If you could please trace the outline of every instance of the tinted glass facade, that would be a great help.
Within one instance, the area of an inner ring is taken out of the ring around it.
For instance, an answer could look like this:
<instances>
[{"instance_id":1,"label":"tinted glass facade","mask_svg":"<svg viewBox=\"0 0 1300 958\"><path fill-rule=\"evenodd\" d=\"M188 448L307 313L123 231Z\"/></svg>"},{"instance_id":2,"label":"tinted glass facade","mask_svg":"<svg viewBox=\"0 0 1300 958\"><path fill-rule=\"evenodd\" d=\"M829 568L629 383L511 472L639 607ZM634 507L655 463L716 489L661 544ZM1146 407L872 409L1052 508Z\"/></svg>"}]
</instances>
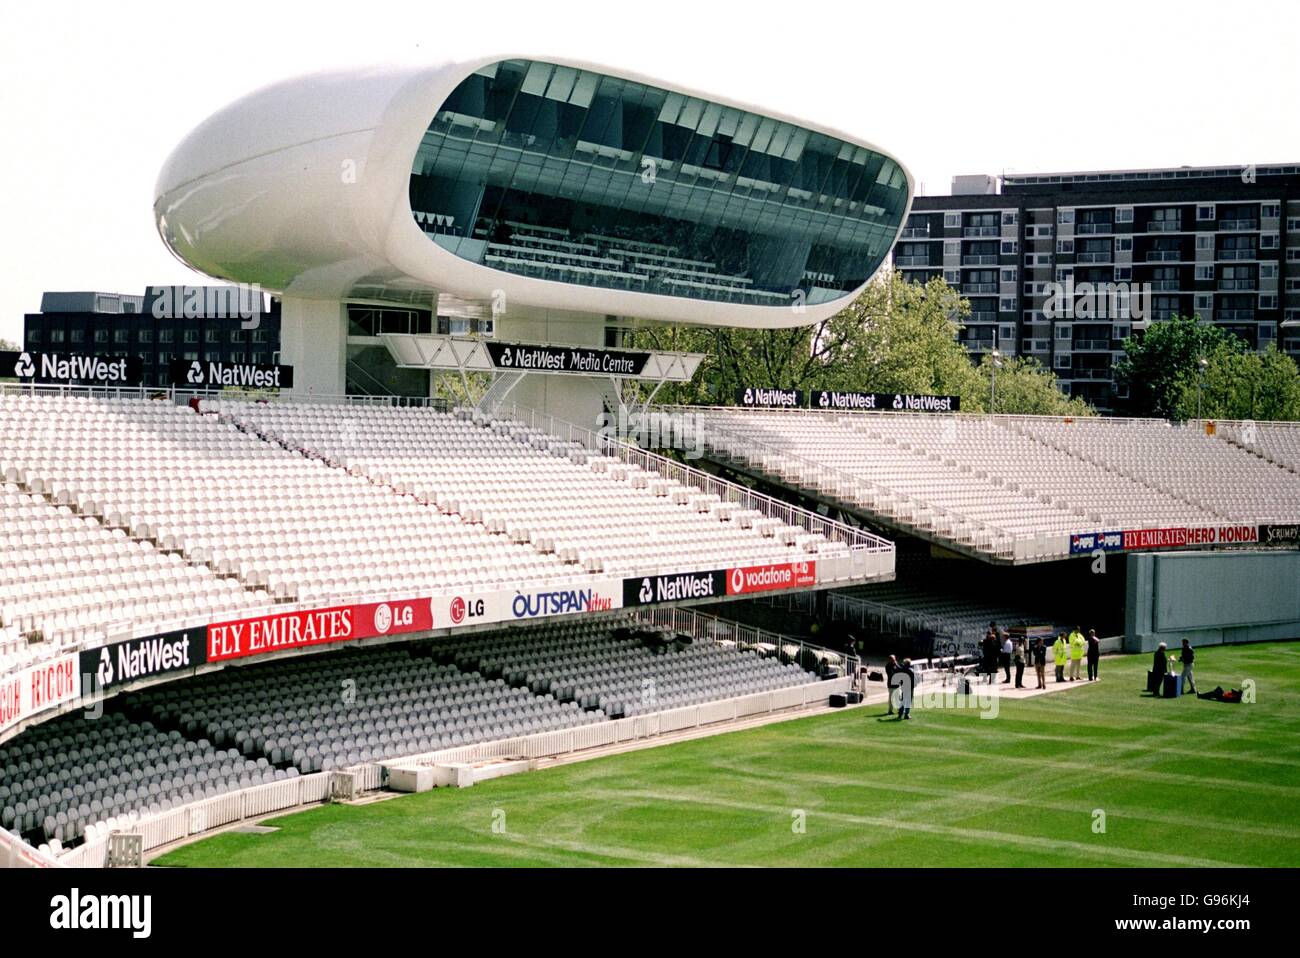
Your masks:
<instances>
[{"instance_id":1,"label":"tinted glass facade","mask_svg":"<svg viewBox=\"0 0 1300 958\"><path fill-rule=\"evenodd\" d=\"M484 67L463 81L440 108L425 135L413 165L409 196L416 221L435 243L476 264L541 279L732 303L784 307L799 299L811 305L838 299L867 280L887 254L908 201L907 177L894 160L868 149L787 123L636 82L543 62L511 60Z\"/></svg>"}]
</instances>

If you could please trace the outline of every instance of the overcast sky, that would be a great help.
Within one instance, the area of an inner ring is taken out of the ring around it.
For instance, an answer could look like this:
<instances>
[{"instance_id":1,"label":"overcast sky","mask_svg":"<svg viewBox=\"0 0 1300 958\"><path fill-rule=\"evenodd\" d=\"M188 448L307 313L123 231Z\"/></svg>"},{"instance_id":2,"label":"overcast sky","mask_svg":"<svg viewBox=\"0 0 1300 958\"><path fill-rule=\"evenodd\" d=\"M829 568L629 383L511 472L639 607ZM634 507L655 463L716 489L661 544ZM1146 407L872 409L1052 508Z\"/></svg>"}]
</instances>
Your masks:
<instances>
[{"instance_id":1,"label":"overcast sky","mask_svg":"<svg viewBox=\"0 0 1300 958\"><path fill-rule=\"evenodd\" d=\"M43 289L140 292L149 284L205 281L172 258L157 236L151 210L156 175L171 148L209 113L252 89L287 75L342 65L411 60L433 62L487 54L563 55L608 64L835 127L888 149L909 167L924 193L947 193L953 174L1264 163L1300 160L1300 6L1292 2L1044 2L790 2L679 0L459 0L311 2L225 0L221 3L6 3L0 38L0 261L0 338L19 339L23 312L37 311Z\"/></svg>"}]
</instances>

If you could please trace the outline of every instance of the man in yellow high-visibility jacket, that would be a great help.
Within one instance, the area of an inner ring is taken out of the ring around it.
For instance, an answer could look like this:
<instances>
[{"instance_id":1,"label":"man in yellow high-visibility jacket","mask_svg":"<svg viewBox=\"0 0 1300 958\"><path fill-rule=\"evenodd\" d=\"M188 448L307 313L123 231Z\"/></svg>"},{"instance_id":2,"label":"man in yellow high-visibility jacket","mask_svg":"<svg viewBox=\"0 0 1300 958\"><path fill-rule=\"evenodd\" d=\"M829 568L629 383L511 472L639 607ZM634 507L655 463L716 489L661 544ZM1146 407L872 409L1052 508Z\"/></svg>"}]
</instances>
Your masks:
<instances>
[{"instance_id":1,"label":"man in yellow high-visibility jacket","mask_svg":"<svg viewBox=\"0 0 1300 958\"><path fill-rule=\"evenodd\" d=\"M1070 635L1069 640L1070 670L1069 681L1081 680L1081 664L1086 652L1087 643L1077 625L1075 629Z\"/></svg>"},{"instance_id":2,"label":"man in yellow high-visibility jacket","mask_svg":"<svg viewBox=\"0 0 1300 958\"><path fill-rule=\"evenodd\" d=\"M1066 639L1066 634L1061 632L1052 647L1055 670L1056 682L1065 682L1065 673L1068 657L1068 645Z\"/></svg>"}]
</instances>

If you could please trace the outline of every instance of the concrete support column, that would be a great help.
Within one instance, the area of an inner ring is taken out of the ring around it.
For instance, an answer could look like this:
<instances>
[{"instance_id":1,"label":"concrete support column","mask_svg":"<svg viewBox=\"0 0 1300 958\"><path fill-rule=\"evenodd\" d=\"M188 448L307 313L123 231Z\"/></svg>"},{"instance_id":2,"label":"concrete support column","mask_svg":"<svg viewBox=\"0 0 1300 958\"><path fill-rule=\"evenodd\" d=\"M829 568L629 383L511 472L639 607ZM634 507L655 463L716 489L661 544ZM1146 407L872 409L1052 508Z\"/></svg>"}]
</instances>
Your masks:
<instances>
[{"instance_id":1,"label":"concrete support column","mask_svg":"<svg viewBox=\"0 0 1300 958\"><path fill-rule=\"evenodd\" d=\"M308 299L286 296L281 299L281 364L294 366L294 387L291 391L294 396L343 396L346 390L347 332L346 307L341 301Z\"/></svg>"},{"instance_id":2,"label":"concrete support column","mask_svg":"<svg viewBox=\"0 0 1300 958\"><path fill-rule=\"evenodd\" d=\"M568 375L527 374L511 392L507 401L530 407L594 431L601 427L599 417L603 408L601 387L606 380ZM604 348L604 323L590 314L523 307L512 307L497 318L496 339L512 342L590 346Z\"/></svg>"}]
</instances>

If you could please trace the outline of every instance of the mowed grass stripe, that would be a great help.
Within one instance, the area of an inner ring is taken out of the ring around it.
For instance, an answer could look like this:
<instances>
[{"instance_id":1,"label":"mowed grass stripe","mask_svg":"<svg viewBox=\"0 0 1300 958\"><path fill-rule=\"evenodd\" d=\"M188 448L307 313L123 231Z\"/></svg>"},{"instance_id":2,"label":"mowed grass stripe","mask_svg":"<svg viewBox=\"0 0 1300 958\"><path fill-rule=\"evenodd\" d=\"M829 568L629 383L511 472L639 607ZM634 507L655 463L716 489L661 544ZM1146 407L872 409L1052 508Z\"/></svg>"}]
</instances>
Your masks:
<instances>
[{"instance_id":1,"label":"mowed grass stripe","mask_svg":"<svg viewBox=\"0 0 1300 958\"><path fill-rule=\"evenodd\" d=\"M1201 649L1197 667L1202 688L1236 685L1218 676L1256 675L1259 704L1235 706L1196 700L1156 701L1140 693L1149 656L1107 660L1103 682L1036 699L1002 702L997 720L966 709L916 709L913 722L880 721L882 708L872 706L537 771L458 790L444 790L363 806L328 806L274 819L281 831L260 836L228 833L176 850L158 861L168 865L459 865L596 866L793 865L1175 866L1300 864L1300 831L1290 815L1300 791L1300 643ZM1105 814L1105 832L1093 831L1095 811Z\"/></svg>"}]
</instances>

